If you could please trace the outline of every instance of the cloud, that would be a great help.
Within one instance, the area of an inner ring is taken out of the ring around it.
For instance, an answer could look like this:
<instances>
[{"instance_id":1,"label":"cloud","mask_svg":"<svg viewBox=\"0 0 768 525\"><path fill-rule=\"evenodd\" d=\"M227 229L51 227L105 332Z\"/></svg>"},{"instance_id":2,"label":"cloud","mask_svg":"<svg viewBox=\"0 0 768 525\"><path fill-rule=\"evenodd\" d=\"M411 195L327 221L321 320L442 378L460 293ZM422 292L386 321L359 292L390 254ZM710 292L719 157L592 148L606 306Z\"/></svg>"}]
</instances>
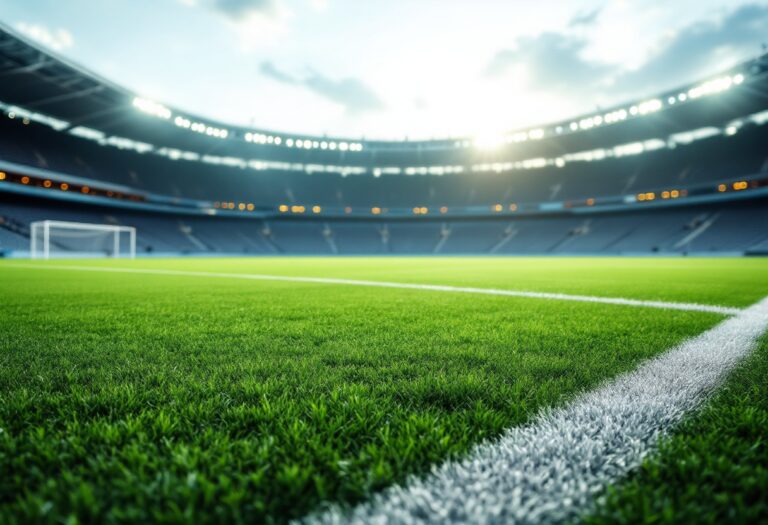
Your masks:
<instances>
[{"instance_id":1,"label":"cloud","mask_svg":"<svg viewBox=\"0 0 768 525\"><path fill-rule=\"evenodd\" d=\"M260 66L260 73L265 76L283 84L303 87L318 95L344 107L345 111L351 115L384 109L385 106L373 90L361 81L350 77L339 79L334 79L313 71L309 72L305 77L299 77L288 74L269 61L265 61Z\"/></svg>"},{"instance_id":2,"label":"cloud","mask_svg":"<svg viewBox=\"0 0 768 525\"><path fill-rule=\"evenodd\" d=\"M713 67L721 67L733 62L758 53L760 42L767 37L765 29L768 25L768 5L749 4L736 9L718 20L700 21L683 28L661 42L649 60L641 67L623 75L618 79L616 89L625 90L638 90L655 89L661 84L672 85L689 81L710 72Z\"/></svg>"},{"instance_id":3,"label":"cloud","mask_svg":"<svg viewBox=\"0 0 768 525\"><path fill-rule=\"evenodd\" d=\"M560 33L546 32L533 37L522 37L517 39L514 48L500 51L494 56L486 69L488 76L501 76L521 65L524 70L527 84L532 88L550 91L571 91L575 89L590 90L600 84L615 68L608 65L588 60L581 56L588 42L581 37Z\"/></svg>"},{"instance_id":4,"label":"cloud","mask_svg":"<svg viewBox=\"0 0 768 525\"><path fill-rule=\"evenodd\" d=\"M255 15L271 17L277 14L279 10L276 0L213 0L213 7L233 20L239 21Z\"/></svg>"},{"instance_id":5,"label":"cloud","mask_svg":"<svg viewBox=\"0 0 768 525\"><path fill-rule=\"evenodd\" d=\"M269 61L264 61L260 66L260 73L265 76L272 79L285 84L299 84L300 80L283 71Z\"/></svg>"},{"instance_id":6,"label":"cloud","mask_svg":"<svg viewBox=\"0 0 768 525\"><path fill-rule=\"evenodd\" d=\"M312 9L318 12L326 11L329 7L329 0L309 0L309 4Z\"/></svg>"},{"instance_id":7,"label":"cloud","mask_svg":"<svg viewBox=\"0 0 768 525\"><path fill-rule=\"evenodd\" d=\"M52 29L40 24L32 24L24 22L16 23L16 28L19 32L32 39L56 51L62 51L73 47L74 43L74 39L71 33L67 30L62 28Z\"/></svg>"},{"instance_id":8,"label":"cloud","mask_svg":"<svg viewBox=\"0 0 768 525\"><path fill-rule=\"evenodd\" d=\"M355 114L383 109L384 105L375 93L362 82L354 78L346 78L338 80L332 79L313 72L308 78L304 80L304 85L314 92L345 107L348 113Z\"/></svg>"},{"instance_id":9,"label":"cloud","mask_svg":"<svg viewBox=\"0 0 768 525\"><path fill-rule=\"evenodd\" d=\"M579 31L549 32L518 38L510 49L501 50L491 59L485 73L492 77L514 73L523 75L528 87L550 93L588 94L595 99L604 96L613 98L636 96L695 80L744 58L758 53L760 41L766 37L765 29L768 25L768 5L748 4L722 14L717 18L695 22L683 27L659 41L645 62L638 68L629 71L623 64L610 64L586 58L589 41ZM595 11L574 17L569 26L595 23L600 13Z\"/></svg>"},{"instance_id":10,"label":"cloud","mask_svg":"<svg viewBox=\"0 0 768 525\"><path fill-rule=\"evenodd\" d=\"M597 21L602 11L602 7L598 7L590 11L582 12L578 13L571 19L569 23L569 27L575 28L576 27L593 26Z\"/></svg>"}]
</instances>

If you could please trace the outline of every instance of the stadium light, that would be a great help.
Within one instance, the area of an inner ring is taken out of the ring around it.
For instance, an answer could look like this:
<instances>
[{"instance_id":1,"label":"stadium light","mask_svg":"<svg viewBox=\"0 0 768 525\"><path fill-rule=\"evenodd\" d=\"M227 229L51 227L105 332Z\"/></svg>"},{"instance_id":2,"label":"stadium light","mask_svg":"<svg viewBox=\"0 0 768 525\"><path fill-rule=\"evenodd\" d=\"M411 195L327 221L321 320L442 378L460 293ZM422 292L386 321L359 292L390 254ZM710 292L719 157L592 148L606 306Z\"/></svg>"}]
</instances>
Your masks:
<instances>
[{"instance_id":1,"label":"stadium light","mask_svg":"<svg viewBox=\"0 0 768 525\"><path fill-rule=\"evenodd\" d=\"M487 150L497 149L504 144L505 138L501 135L495 134L479 135L473 140L474 144L478 149Z\"/></svg>"},{"instance_id":2,"label":"stadium light","mask_svg":"<svg viewBox=\"0 0 768 525\"><path fill-rule=\"evenodd\" d=\"M172 114L171 110L159 103L140 97L135 97L133 101L133 106L143 112L166 120L171 118Z\"/></svg>"},{"instance_id":3,"label":"stadium light","mask_svg":"<svg viewBox=\"0 0 768 525\"><path fill-rule=\"evenodd\" d=\"M734 83L735 77L734 78L727 76L726 77L722 77L711 80L692 88L688 92L688 97L694 99L709 95L723 92L731 88ZM743 78L741 80L743 83Z\"/></svg>"}]
</instances>

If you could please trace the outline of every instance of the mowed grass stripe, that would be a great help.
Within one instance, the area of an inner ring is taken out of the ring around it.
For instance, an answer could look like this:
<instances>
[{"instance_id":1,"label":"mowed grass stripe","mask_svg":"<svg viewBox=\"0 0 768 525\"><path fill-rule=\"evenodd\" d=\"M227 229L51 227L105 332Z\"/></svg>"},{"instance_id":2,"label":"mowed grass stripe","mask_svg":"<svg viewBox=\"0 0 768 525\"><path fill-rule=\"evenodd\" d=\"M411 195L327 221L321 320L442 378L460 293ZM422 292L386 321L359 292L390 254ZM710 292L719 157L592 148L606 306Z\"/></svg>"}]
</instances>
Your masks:
<instances>
[{"instance_id":1,"label":"mowed grass stripe","mask_svg":"<svg viewBox=\"0 0 768 525\"><path fill-rule=\"evenodd\" d=\"M464 460L448 462L423 479L414 478L404 487L394 487L348 513L343 508L306 519L307 524L357 524L380 523L413 525L422 523L489 524L503 523L534 524L567 523L594 505L594 497L602 489L637 467L663 434L670 431L686 414L691 412L754 347L768 327L768 302L767 298L743 312L645 364L636 370L562 408L545 412L530 425L509 430L501 439L478 447Z\"/></svg>"},{"instance_id":2,"label":"mowed grass stripe","mask_svg":"<svg viewBox=\"0 0 768 525\"><path fill-rule=\"evenodd\" d=\"M0 522L62 522L74 517L83 523L164 522L170 523L283 522L306 515L323 502L354 503L447 459L462 456L475 445L527 420L544 407L558 405L720 321L721 316L696 312L624 308L608 305L459 294L427 294L418 290L349 288L341 295L324 285L126 274L8 269L0 273L0 294L5 299L0 332Z\"/></svg>"},{"instance_id":3,"label":"mowed grass stripe","mask_svg":"<svg viewBox=\"0 0 768 525\"><path fill-rule=\"evenodd\" d=\"M139 268L108 267L73 265L49 265L43 266L35 265L13 264L8 267L15 268L120 273L179 276L190 277L219 278L318 284L340 286L359 286L377 288L389 288L440 292L473 294L553 300L609 304L613 305L704 312L726 315L734 315L742 311L737 308L713 305L640 300L617 297L606 297L523 291L422 284L400 283L381 281L370 281L334 278L253 274L244 274Z\"/></svg>"},{"instance_id":4,"label":"mowed grass stripe","mask_svg":"<svg viewBox=\"0 0 768 525\"><path fill-rule=\"evenodd\" d=\"M114 266L194 271L215 271L225 273L251 273L286 276L301 276L487 288L609 297L625 297L633 299L746 307L768 295L768 258L647 257L643 258L609 257L386 257L259 257L199 258L142 258L135 260L88 260L88 266ZM58 261L54 264L84 265L83 261ZM20 262L0 260L0 269L4 264ZM46 265L45 260L34 264Z\"/></svg>"}]
</instances>

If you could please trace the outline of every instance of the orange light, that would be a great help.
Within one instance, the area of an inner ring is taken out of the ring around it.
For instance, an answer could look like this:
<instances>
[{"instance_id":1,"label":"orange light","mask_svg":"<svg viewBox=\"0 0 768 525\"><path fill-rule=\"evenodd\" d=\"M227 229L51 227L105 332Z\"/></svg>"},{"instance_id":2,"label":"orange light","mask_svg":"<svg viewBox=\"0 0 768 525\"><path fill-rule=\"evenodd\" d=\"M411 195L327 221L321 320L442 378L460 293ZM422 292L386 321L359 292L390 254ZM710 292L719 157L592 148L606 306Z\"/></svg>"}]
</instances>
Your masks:
<instances>
[{"instance_id":1,"label":"orange light","mask_svg":"<svg viewBox=\"0 0 768 525\"><path fill-rule=\"evenodd\" d=\"M589 206L593 206L595 202L595 199L593 198L589 198L588 200L587 198L586 204Z\"/></svg>"},{"instance_id":2,"label":"orange light","mask_svg":"<svg viewBox=\"0 0 768 525\"><path fill-rule=\"evenodd\" d=\"M746 181L741 181L733 183L733 189L738 191L741 190L747 189L748 185Z\"/></svg>"},{"instance_id":3,"label":"orange light","mask_svg":"<svg viewBox=\"0 0 768 525\"><path fill-rule=\"evenodd\" d=\"M721 192L725 192L727 190L727 186L724 184L720 184L718 187L718 191Z\"/></svg>"},{"instance_id":4,"label":"orange light","mask_svg":"<svg viewBox=\"0 0 768 525\"><path fill-rule=\"evenodd\" d=\"M312 208L313 213L319 213L323 210L322 209L320 206L316 205Z\"/></svg>"},{"instance_id":5,"label":"orange light","mask_svg":"<svg viewBox=\"0 0 768 525\"><path fill-rule=\"evenodd\" d=\"M517 205L513 203L514 204L510 204L509 209L511 211L517 211L518 207Z\"/></svg>"},{"instance_id":6,"label":"orange light","mask_svg":"<svg viewBox=\"0 0 768 525\"><path fill-rule=\"evenodd\" d=\"M645 199L645 194L638 194L637 196L637 200L640 201L644 201Z\"/></svg>"},{"instance_id":7,"label":"orange light","mask_svg":"<svg viewBox=\"0 0 768 525\"><path fill-rule=\"evenodd\" d=\"M379 215L381 212L381 208L377 207L373 207L371 210L371 213L375 215Z\"/></svg>"},{"instance_id":8,"label":"orange light","mask_svg":"<svg viewBox=\"0 0 768 525\"><path fill-rule=\"evenodd\" d=\"M295 205L291 207L291 212L296 213L304 213L305 211L305 207L300 205Z\"/></svg>"},{"instance_id":9,"label":"orange light","mask_svg":"<svg viewBox=\"0 0 768 525\"><path fill-rule=\"evenodd\" d=\"M69 185L66 183L61 183L60 188L63 191L67 191L69 189Z\"/></svg>"},{"instance_id":10,"label":"orange light","mask_svg":"<svg viewBox=\"0 0 768 525\"><path fill-rule=\"evenodd\" d=\"M0 180L5 180L6 176L6 173L4 172L0 172Z\"/></svg>"},{"instance_id":11,"label":"orange light","mask_svg":"<svg viewBox=\"0 0 768 525\"><path fill-rule=\"evenodd\" d=\"M493 206L493 210L496 212L501 212L503 208L501 204L497 204Z\"/></svg>"},{"instance_id":12,"label":"orange light","mask_svg":"<svg viewBox=\"0 0 768 525\"><path fill-rule=\"evenodd\" d=\"M421 213L421 208L417 207L414 207L412 211L413 211L413 213L418 215L419 214Z\"/></svg>"},{"instance_id":13,"label":"orange light","mask_svg":"<svg viewBox=\"0 0 768 525\"><path fill-rule=\"evenodd\" d=\"M248 203L247 206L247 210L249 211L253 211L255 209L255 205L251 203Z\"/></svg>"},{"instance_id":14,"label":"orange light","mask_svg":"<svg viewBox=\"0 0 768 525\"><path fill-rule=\"evenodd\" d=\"M352 212L352 208L350 207L346 207L345 206L344 211L346 214L350 214Z\"/></svg>"},{"instance_id":15,"label":"orange light","mask_svg":"<svg viewBox=\"0 0 768 525\"><path fill-rule=\"evenodd\" d=\"M284 205L280 205L279 208L278 208L281 213L283 213L287 212L289 208L287 205L283 204Z\"/></svg>"},{"instance_id":16,"label":"orange light","mask_svg":"<svg viewBox=\"0 0 768 525\"><path fill-rule=\"evenodd\" d=\"M444 206L440 208L440 213L444 214L448 212L448 208L445 206Z\"/></svg>"},{"instance_id":17,"label":"orange light","mask_svg":"<svg viewBox=\"0 0 768 525\"><path fill-rule=\"evenodd\" d=\"M429 210L428 209L427 207L421 207L420 212L422 214L427 214Z\"/></svg>"},{"instance_id":18,"label":"orange light","mask_svg":"<svg viewBox=\"0 0 768 525\"><path fill-rule=\"evenodd\" d=\"M90 188L88 186L84 186L81 188L81 192L85 194L88 194L90 192Z\"/></svg>"},{"instance_id":19,"label":"orange light","mask_svg":"<svg viewBox=\"0 0 768 525\"><path fill-rule=\"evenodd\" d=\"M649 192L645 194L646 200L651 201L655 199L655 193L651 192Z\"/></svg>"},{"instance_id":20,"label":"orange light","mask_svg":"<svg viewBox=\"0 0 768 525\"><path fill-rule=\"evenodd\" d=\"M30 180L31 179L27 176L23 176L21 179L22 184L29 184Z\"/></svg>"},{"instance_id":21,"label":"orange light","mask_svg":"<svg viewBox=\"0 0 768 525\"><path fill-rule=\"evenodd\" d=\"M661 193L661 197L664 199L666 199L670 198L670 192L668 191L664 191Z\"/></svg>"},{"instance_id":22,"label":"orange light","mask_svg":"<svg viewBox=\"0 0 768 525\"><path fill-rule=\"evenodd\" d=\"M43 184L43 185L45 188L49 188L53 185L52 184L50 180L45 180Z\"/></svg>"},{"instance_id":23,"label":"orange light","mask_svg":"<svg viewBox=\"0 0 768 525\"><path fill-rule=\"evenodd\" d=\"M670 193L671 197L673 198L677 198L680 196L680 192L677 190L672 190Z\"/></svg>"}]
</instances>

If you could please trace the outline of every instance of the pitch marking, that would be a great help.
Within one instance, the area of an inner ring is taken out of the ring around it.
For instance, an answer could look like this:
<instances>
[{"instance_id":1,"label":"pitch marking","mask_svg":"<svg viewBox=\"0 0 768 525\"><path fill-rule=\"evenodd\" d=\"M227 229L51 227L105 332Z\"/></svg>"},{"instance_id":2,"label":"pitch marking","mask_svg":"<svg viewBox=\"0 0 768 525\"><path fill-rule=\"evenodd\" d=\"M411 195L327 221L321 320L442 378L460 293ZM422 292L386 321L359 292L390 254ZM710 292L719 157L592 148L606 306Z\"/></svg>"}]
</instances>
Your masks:
<instances>
[{"instance_id":1,"label":"pitch marking","mask_svg":"<svg viewBox=\"0 0 768 525\"><path fill-rule=\"evenodd\" d=\"M348 511L337 508L303 519L304 524L320 525L361 524L490 524L494 523L533 524L570 522L593 508L595 496L608 484L617 480L638 466L663 436L688 413L700 405L733 367L754 348L757 340L768 326L768 302L767 298L706 332L686 342L560 409L545 411L529 425L508 430L499 440L477 446L465 460L444 463L423 479L411 478L405 486L387 489L368 502Z\"/></svg>"},{"instance_id":2,"label":"pitch marking","mask_svg":"<svg viewBox=\"0 0 768 525\"><path fill-rule=\"evenodd\" d=\"M173 270L64 265L6 264L5 267L102 272L221 278L304 283L421 290L439 292L461 293L583 302L675 310L704 312L725 315L736 315L743 311L739 308L691 303L684 303L609 297L604 297L555 293L522 291L471 287L460 287L444 285L418 284L333 278L228 273Z\"/></svg>"}]
</instances>

